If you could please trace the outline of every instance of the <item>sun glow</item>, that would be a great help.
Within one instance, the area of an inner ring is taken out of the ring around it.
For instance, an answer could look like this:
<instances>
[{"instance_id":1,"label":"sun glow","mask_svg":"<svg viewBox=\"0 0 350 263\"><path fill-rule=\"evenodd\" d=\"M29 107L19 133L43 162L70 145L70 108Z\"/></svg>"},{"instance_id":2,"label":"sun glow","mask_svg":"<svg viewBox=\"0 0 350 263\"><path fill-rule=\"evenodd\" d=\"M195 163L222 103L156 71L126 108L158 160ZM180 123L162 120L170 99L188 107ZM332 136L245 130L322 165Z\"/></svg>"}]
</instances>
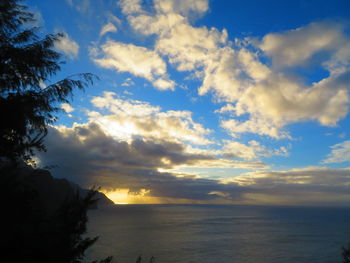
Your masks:
<instances>
[{"instance_id":1,"label":"sun glow","mask_svg":"<svg viewBox=\"0 0 350 263\"><path fill-rule=\"evenodd\" d=\"M101 191L117 205L141 204L203 204L208 203L208 201L188 199L186 198L175 198L157 197L149 195L151 190L143 189L137 192L133 192L129 190L131 189L125 188L120 188L113 191ZM232 201L220 200L220 203L232 203ZM223 193L213 192L213 194L219 195L223 196ZM217 203L215 199L212 203Z\"/></svg>"},{"instance_id":2,"label":"sun glow","mask_svg":"<svg viewBox=\"0 0 350 263\"><path fill-rule=\"evenodd\" d=\"M126 188L122 188L120 189L116 189L113 191L107 191L103 193L116 204L138 204L153 203L149 201L152 199L154 202L153 198L147 196L150 192L150 190L144 189L142 189L138 192L131 192L130 189Z\"/></svg>"},{"instance_id":3,"label":"sun glow","mask_svg":"<svg viewBox=\"0 0 350 263\"><path fill-rule=\"evenodd\" d=\"M112 200L115 204L129 204L128 199L128 195L129 189L117 189L114 191L108 192L104 192L108 198Z\"/></svg>"},{"instance_id":4,"label":"sun glow","mask_svg":"<svg viewBox=\"0 0 350 263\"><path fill-rule=\"evenodd\" d=\"M136 133L137 129L135 125L133 123L126 121L122 123L117 123L111 120L103 119L105 120L99 120L99 122L107 133L116 138L121 139L127 140L129 139Z\"/></svg>"}]
</instances>

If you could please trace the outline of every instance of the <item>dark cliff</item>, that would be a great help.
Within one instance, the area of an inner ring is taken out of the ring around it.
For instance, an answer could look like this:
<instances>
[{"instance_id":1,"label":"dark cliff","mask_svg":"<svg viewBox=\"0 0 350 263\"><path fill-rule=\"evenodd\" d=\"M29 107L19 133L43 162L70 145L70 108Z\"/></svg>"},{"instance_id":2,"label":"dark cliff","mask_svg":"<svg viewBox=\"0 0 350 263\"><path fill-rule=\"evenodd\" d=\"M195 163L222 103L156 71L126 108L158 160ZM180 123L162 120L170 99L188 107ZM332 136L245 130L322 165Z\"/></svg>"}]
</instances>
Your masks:
<instances>
[{"instance_id":1,"label":"dark cliff","mask_svg":"<svg viewBox=\"0 0 350 263\"><path fill-rule=\"evenodd\" d=\"M38 196L41 201L47 209L53 211L59 207L64 201L71 198L78 193L82 198L87 194L89 190L81 187L65 179L54 178L48 170L40 169L35 169L29 166L23 165L22 167L18 168L18 172L16 174L16 180L35 192ZM96 192L94 198L97 199L96 205L90 208L97 208L98 206L109 205L115 204L109 199L101 192Z\"/></svg>"}]
</instances>

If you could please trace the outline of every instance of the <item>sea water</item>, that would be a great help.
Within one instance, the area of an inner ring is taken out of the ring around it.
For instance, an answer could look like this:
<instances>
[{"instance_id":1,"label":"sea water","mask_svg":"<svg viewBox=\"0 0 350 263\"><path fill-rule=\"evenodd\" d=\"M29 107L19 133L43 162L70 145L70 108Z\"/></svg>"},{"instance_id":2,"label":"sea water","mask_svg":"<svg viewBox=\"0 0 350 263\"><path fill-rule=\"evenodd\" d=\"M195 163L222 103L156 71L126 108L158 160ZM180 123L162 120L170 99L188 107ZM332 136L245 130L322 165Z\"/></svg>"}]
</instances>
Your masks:
<instances>
[{"instance_id":1,"label":"sea water","mask_svg":"<svg viewBox=\"0 0 350 263\"><path fill-rule=\"evenodd\" d=\"M112 254L114 262L123 263L135 263L137 258L140 254L144 262L148 262L150 257L154 257L156 263L280 263L342 263L342 247L350 242L350 208L278 207L215 205L117 205L89 211L88 236L101 236L96 244L90 249L87 256L92 259L100 259Z\"/></svg>"}]
</instances>

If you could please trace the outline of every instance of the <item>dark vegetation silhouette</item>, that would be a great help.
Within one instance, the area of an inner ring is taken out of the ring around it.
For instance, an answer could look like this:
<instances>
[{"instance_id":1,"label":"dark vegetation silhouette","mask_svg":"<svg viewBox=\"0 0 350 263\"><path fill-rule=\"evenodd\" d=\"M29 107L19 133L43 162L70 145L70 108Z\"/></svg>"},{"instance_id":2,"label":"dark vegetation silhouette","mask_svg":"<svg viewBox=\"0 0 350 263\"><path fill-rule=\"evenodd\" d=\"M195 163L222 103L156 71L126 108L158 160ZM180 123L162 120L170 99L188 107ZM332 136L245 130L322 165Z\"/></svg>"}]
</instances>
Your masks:
<instances>
[{"instance_id":1,"label":"dark vegetation silhouette","mask_svg":"<svg viewBox=\"0 0 350 263\"><path fill-rule=\"evenodd\" d=\"M77 263L83 262L86 250L96 242L97 238L90 238L85 236L87 223L87 210L96 203L95 195L97 189L91 189L84 197L77 193L68 195L57 204L49 203L43 199L38 190L34 178L41 177L44 170L31 168L28 164L36 165L33 159L34 151L45 151L44 138L47 133L47 126L57 120L55 115L59 110L59 103L68 102L74 88L83 89L93 82L94 76L88 73L73 75L60 81L50 84L50 79L59 72L63 63L62 55L54 50L54 43L64 36L60 34L50 34L40 38L37 33L38 28L31 26L36 22L33 15L26 6L22 5L20 0L1 0L0 5L0 190L0 197L2 202L1 233L0 245L1 249L1 260L7 259L11 262L37 262ZM103 260L94 262L106 263L111 261L111 256Z\"/></svg>"},{"instance_id":2,"label":"dark vegetation silhouette","mask_svg":"<svg viewBox=\"0 0 350 263\"><path fill-rule=\"evenodd\" d=\"M350 243L348 246L344 247L343 248L342 257L343 255L343 263L350 263Z\"/></svg>"}]
</instances>

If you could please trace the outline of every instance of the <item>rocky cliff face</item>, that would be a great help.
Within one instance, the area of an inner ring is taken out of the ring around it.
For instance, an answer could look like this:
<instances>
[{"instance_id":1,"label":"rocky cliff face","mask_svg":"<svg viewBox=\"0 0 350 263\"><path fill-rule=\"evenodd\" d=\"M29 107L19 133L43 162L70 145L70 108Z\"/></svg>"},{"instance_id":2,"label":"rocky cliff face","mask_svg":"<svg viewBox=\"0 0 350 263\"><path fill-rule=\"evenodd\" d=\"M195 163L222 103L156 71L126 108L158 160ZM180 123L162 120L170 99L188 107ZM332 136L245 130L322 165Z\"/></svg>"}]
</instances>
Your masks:
<instances>
[{"instance_id":1,"label":"rocky cliff face","mask_svg":"<svg viewBox=\"0 0 350 263\"><path fill-rule=\"evenodd\" d=\"M88 193L89 189L84 189L77 185L65 179L54 178L48 170L40 169L34 169L29 166L21 166L16 174L16 179L22 182L34 191L42 201L48 210L55 210L64 200L68 199L77 194L83 197ZM104 205L113 205L114 203L109 199L101 192L96 192L95 198L98 200L96 204L93 208Z\"/></svg>"}]
</instances>

